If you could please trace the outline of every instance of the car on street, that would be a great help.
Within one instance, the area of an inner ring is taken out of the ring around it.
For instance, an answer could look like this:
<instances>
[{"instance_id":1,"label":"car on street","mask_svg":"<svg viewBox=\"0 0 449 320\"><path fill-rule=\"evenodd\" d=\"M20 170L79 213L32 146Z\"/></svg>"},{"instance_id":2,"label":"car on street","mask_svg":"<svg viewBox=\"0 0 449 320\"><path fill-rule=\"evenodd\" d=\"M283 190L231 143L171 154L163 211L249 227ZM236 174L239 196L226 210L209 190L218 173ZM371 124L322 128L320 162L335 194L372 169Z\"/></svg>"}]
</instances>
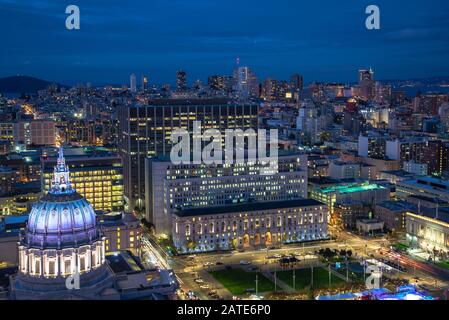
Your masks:
<instances>
[{"instance_id":1,"label":"car on street","mask_svg":"<svg viewBox=\"0 0 449 320\"><path fill-rule=\"evenodd\" d=\"M246 260L241 260L240 263L240 265L249 265L252 263Z\"/></svg>"}]
</instances>

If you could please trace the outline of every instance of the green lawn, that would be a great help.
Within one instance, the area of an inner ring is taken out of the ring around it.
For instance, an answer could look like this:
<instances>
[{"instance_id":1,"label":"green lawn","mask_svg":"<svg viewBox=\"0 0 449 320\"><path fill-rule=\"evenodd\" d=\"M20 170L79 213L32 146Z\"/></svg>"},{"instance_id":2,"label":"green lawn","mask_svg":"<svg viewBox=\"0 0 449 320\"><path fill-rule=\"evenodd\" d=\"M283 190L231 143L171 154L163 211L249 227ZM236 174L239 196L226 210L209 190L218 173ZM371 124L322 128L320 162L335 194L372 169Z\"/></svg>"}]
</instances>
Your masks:
<instances>
[{"instance_id":1,"label":"green lawn","mask_svg":"<svg viewBox=\"0 0 449 320\"><path fill-rule=\"evenodd\" d=\"M238 296L245 295L247 289L251 289L255 290L256 286L256 272L247 272L241 269L232 269L231 270L215 271L211 272L212 276L234 295ZM258 293L266 293L275 291L274 283L269 280L259 273L258 276Z\"/></svg>"},{"instance_id":2,"label":"green lawn","mask_svg":"<svg viewBox=\"0 0 449 320\"><path fill-rule=\"evenodd\" d=\"M435 263L440 267L446 269L448 269L449 271L449 261L443 261Z\"/></svg>"},{"instance_id":3,"label":"green lawn","mask_svg":"<svg viewBox=\"0 0 449 320\"><path fill-rule=\"evenodd\" d=\"M311 286L311 270L309 267L308 269L295 270L295 276L296 290L302 290L306 288ZM329 275L328 270L321 268L314 268L314 280L313 287L317 289L329 288ZM293 270L283 271L277 272L277 278L279 279L291 287L293 287ZM331 282L332 286L344 283L345 281L332 274L331 278Z\"/></svg>"},{"instance_id":4,"label":"green lawn","mask_svg":"<svg viewBox=\"0 0 449 320\"><path fill-rule=\"evenodd\" d=\"M401 243L397 243L393 245L394 248L398 250L405 251L406 251L410 248L409 247L407 244Z\"/></svg>"}]
</instances>

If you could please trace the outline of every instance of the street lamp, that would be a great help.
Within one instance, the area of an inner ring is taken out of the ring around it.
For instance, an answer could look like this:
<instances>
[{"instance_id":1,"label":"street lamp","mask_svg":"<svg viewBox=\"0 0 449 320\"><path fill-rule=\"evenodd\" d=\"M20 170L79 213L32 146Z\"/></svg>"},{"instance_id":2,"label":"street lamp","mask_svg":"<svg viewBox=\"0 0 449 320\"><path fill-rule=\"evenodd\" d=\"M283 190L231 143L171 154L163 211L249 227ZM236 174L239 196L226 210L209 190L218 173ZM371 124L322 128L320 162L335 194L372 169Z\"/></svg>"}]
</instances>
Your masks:
<instances>
[{"instance_id":1,"label":"street lamp","mask_svg":"<svg viewBox=\"0 0 449 320\"><path fill-rule=\"evenodd\" d=\"M256 281L255 279L256 285L256 296L258 296L258 282L259 282L258 278L258 274L256 271Z\"/></svg>"},{"instance_id":2,"label":"street lamp","mask_svg":"<svg viewBox=\"0 0 449 320\"><path fill-rule=\"evenodd\" d=\"M296 290L296 280L295 282L296 277L295 272L295 268L293 271L293 288L295 292Z\"/></svg>"}]
</instances>

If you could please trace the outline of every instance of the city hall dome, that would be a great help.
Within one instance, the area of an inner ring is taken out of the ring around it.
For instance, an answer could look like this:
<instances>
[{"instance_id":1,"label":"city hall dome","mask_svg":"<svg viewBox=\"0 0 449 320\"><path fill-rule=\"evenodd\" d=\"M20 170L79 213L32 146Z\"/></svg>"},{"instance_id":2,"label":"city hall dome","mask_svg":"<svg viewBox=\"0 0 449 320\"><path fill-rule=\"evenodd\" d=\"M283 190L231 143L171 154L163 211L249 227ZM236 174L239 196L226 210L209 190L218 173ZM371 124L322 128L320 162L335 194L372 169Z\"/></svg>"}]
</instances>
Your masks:
<instances>
[{"instance_id":1,"label":"city hall dome","mask_svg":"<svg viewBox=\"0 0 449 320\"><path fill-rule=\"evenodd\" d=\"M51 188L46 196L40 199L33 207L29 215L27 230L24 241L28 246L40 248L51 248L58 249L88 244L98 239L100 235L96 225L96 215L92 207L87 200L76 192L72 187L70 180L69 170L63 155L63 150L61 147L55 169Z\"/></svg>"}]
</instances>

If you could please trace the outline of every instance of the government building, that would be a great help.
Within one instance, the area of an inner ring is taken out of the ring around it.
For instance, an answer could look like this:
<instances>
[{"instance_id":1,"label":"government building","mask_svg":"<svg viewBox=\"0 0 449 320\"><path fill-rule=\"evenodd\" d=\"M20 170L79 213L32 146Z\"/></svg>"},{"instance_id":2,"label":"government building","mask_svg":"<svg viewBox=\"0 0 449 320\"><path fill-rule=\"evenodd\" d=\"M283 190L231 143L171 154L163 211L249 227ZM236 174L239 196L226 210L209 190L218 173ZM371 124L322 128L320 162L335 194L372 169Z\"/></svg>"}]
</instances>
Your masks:
<instances>
[{"instance_id":1,"label":"government building","mask_svg":"<svg viewBox=\"0 0 449 320\"><path fill-rule=\"evenodd\" d=\"M54 169L51 187L47 194L34 205L30 213L26 230L20 235L18 252L19 260L18 273L10 278L10 298L20 300L57 300L68 299L107 300L152 298L172 295L178 287L173 272L166 270L146 270L137 258L128 251L107 255L105 248L106 239L98 224L95 212L90 203L73 188L62 147Z\"/></svg>"},{"instance_id":2,"label":"government building","mask_svg":"<svg viewBox=\"0 0 449 320\"><path fill-rule=\"evenodd\" d=\"M158 235L165 234L172 235L173 217L174 212L180 210L197 209L209 207L225 207L256 202L286 201L307 198L307 156L299 153L280 153L277 161L278 171L270 175L260 174L266 168L258 161L246 161L240 164L227 164L210 166L202 164L198 165L188 164L174 165L168 158L146 159L146 219L155 226L155 230Z\"/></svg>"},{"instance_id":3,"label":"government building","mask_svg":"<svg viewBox=\"0 0 449 320\"><path fill-rule=\"evenodd\" d=\"M233 250L267 248L271 246L278 246L283 244L328 240L328 218L329 212L326 205L315 200L305 199L299 200L253 203L224 207L194 209L177 211L174 215L173 226L173 242L179 253L206 252L220 250L228 251Z\"/></svg>"}]
</instances>

